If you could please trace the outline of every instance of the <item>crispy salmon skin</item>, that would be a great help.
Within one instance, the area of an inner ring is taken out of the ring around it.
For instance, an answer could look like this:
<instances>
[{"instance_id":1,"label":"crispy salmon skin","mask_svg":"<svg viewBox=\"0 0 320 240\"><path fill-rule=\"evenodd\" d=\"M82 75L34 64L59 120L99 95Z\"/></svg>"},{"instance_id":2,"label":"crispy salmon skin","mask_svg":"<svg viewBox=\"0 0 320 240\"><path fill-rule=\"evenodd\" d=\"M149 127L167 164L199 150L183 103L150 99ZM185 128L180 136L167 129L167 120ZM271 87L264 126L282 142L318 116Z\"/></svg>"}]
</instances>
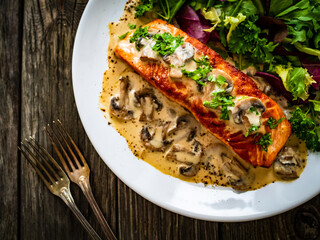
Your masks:
<instances>
[{"instance_id":1,"label":"crispy salmon skin","mask_svg":"<svg viewBox=\"0 0 320 240\"><path fill-rule=\"evenodd\" d=\"M184 81L171 78L169 74L170 66L162 61L142 61L137 55L138 51L134 43L130 43L130 39L135 31L130 32L124 39L120 41L114 49L116 53L147 81L170 99L178 103L191 112L200 123L244 160L256 166L263 166L267 167L271 166L277 155L286 142L291 133L291 126L278 104L270 98L261 92L256 84L250 77L238 70L227 62L216 52L197 40L189 36L181 30L161 20L155 20L144 26L149 26L150 31L168 32L174 36L178 36L183 37L184 42L190 43L198 54L209 57L213 69L221 71L231 77L234 86L232 94L236 97L257 98L264 104L265 109L261 117L261 124L264 128L266 133L271 135L272 142L265 150L257 143L262 135L257 136L253 134L245 136L244 132L238 129L236 124L234 128L227 127L229 120L222 120L217 112L203 105L203 99L200 92L199 94ZM272 129L265 124L270 117L277 120L282 118L282 120L276 128Z\"/></svg>"}]
</instances>

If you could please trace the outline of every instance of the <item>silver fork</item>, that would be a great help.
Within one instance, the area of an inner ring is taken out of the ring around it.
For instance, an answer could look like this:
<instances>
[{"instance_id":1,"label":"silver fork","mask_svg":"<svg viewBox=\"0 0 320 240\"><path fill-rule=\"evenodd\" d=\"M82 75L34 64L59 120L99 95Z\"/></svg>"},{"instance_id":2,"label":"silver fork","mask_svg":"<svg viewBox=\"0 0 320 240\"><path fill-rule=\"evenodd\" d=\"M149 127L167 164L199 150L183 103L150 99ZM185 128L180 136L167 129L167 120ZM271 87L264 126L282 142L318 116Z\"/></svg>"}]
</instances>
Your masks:
<instances>
[{"instance_id":1,"label":"silver fork","mask_svg":"<svg viewBox=\"0 0 320 240\"><path fill-rule=\"evenodd\" d=\"M47 187L54 195L59 196L72 211L93 239L98 240L102 240L82 214L76 205L70 191L70 182L68 178L65 173L58 164L48 152L35 140L30 136L29 139L25 139L25 141L21 143L21 147L18 147L19 149L41 178Z\"/></svg>"},{"instance_id":2,"label":"silver fork","mask_svg":"<svg viewBox=\"0 0 320 240\"><path fill-rule=\"evenodd\" d=\"M90 170L88 165L84 157L79 149L60 121L61 120L57 120L57 122L53 121L53 128L48 124L46 131L59 158L63 166L71 181L75 183L80 187L88 201L95 215L101 226L104 233L108 239L113 240L117 240L103 215L93 195L89 181Z\"/></svg>"}]
</instances>

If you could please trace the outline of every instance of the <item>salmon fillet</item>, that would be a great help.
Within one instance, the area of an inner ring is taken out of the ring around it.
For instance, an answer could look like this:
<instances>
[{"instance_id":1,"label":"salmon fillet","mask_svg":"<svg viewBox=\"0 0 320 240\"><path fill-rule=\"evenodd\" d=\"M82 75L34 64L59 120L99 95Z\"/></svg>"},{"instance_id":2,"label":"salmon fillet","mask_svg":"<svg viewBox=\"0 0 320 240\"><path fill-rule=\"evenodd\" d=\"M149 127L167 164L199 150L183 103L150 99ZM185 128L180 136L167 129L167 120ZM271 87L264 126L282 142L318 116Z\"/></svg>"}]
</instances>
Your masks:
<instances>
[{"instance_id":1,"label":"salmon fillet","mask_svg":"<svg viewBox=\"0 0 320 240\"><path fill-rule=\"evenodd\" d=\"M116 45L114 51L147 81L170 99L178 103L190 111L199 122L215 136L231 149L239 156L246 161L256 166L263 166L268 167L272 164L281 148L283 147L291 133L291 126L278 104L270 98L261 92L256 84L251 78L234 67L227 62L216 52L197 40L189 36L181 30L161 20L156 20L144 26L149 26L149 30L155 31L157 30L170 33L174 36L180 35L184 41L190 43L194 47L197 52L209 57L213 69L217 69L226 73L232 78L234 86L233 93L234 96L245 96L258 98L265 106L265 110L262 115L261 125L266 125L266 121L271 117L275 119L285 118L274 130L266 126L265 131L270 134L273 141L266 151L261 148L257 143L261 135L255 138L252 134L245 138L243 131L232 131L226 127L226 120L221 120L215 111L204 106L201 98L196 96L194 92L187 88L183 81L178 81L169 77L169 66L161 62L141 61L134 53L135 49L134 44L129 42L130 37L134 34L134 30Z\"/></svg>"}]
</instances>

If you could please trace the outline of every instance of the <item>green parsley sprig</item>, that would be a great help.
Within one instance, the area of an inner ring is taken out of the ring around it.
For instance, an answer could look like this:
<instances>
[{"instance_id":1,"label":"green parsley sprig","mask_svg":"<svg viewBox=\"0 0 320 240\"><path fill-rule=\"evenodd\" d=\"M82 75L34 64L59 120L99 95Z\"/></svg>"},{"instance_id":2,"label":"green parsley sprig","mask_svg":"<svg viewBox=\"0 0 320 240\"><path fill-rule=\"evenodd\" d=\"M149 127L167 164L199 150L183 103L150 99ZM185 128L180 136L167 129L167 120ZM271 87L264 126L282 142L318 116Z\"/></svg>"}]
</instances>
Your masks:
<instances>
[{"instance_id":1,"label":"green parsley sprig","mask_svg":"<svg viewBox=\"0 0 320 240\"><path fill-rule=\"evenodd\" d=\"M307 148L316 151L320 151L320 127L317 123L316 117L314 113L315 109L310 106L306 112L303 112L301 108L297 107L295 111L293 112L291 118L290 117L289 121L291 124L293 132L297 135L298 138L305 141L306 143ZM311 119L309 116L309 111L311 111Z\"/></svg>"},{"instance_id":2,"label":"green parsley sprig","mask_svg":"<svg viewBox=\"0 0 320 240\"><path fill-rule=\"evenodd\" d=\"M208 82L212 82L216 83L219 87L224 86L226 84L226 80L225 77L221 76L223 75L218 75L216 78L214 75L210 75L208 78Z\"/></svg>"}]
</instances>

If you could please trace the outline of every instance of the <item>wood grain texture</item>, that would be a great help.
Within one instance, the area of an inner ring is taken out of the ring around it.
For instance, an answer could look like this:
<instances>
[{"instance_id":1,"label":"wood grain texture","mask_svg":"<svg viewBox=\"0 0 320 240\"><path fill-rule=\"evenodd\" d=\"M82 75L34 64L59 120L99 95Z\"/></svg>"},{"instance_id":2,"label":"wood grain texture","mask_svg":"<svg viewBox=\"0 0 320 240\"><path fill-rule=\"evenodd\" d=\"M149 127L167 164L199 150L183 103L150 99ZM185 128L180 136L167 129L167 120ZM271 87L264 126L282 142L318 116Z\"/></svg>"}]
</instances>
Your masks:
<instances>
[{"instance_id":1,"label":"wood grain texture","mask_svg":"<svg viewBox=\"0 0 320 240\"><path fill-rule=\"evenodd\" d=\"M116 194L111 196L112 189L116 189L116 182L114 176L101 161L86 137L78 116L73 95L71 73L71 68L73 41L80 18L86 2L78 1L47 1L43 0L35 1L25 1L24 10L22 62L22 93L21 130L22 138L32 135L44 145L51 149L42 129L48 123L58 118L62 121L81 149L84 152L93 173L91 178L92 188L98 203L101 207L112 227L115 228L116 222L109 216L116 216ZM87 234L80 224L74 217L71 212L59 198L55 197L48 191L29 164L23 159L21 163L21 239L87 239ZM76 203L95 229L101 232L88 204L78 187L72 185L71 189Z\"/></svg>"},{"instance_id":2,"label":"wood grain texture","mask_svg":"<svg viewBox=\"0 0 320 240\"><path fill-rule=\"evenodd\" d=\"M19 221L16 220L19 218L19 189L18 185L19 177L18 172L19 168L18 159L18 151L17 147L19 139L19 118L20 96L21 37L21 20L22 15L20 1L16 0L10 1L0 0L0 131L0 220L0 239L18 239Z\"/></svg>"},{"instance_id":3,"label":"wood grain texture","mask_svg":"<svg viewBox=\"0 0 320 240\"><path fill-rule=\"evenodd\" d=\"M27 0L23 1L17 0L10 1L0 0L0 114L0 126L1 130L0 151L0 239L30 239L34 240L75 239L80 240L89 239L86 232L61 200L50 193L24 158L20 158L16 146L21 138L33 135L52 152L51 148L43 132L43 126L55 119L60 118L87 159L91 170L91 186L97 201L118 239L181 239L185 240L206 239L320 239L320 195L308 202L286 213L266 219L241 223L222 223L202 221L184 217L161 208L146 200L131 190L114 175L98 156L86 135L79 119L73 96L71 76L71 61L73 44L76 31L87 0ZM102 232L85 198L78 187L72 184L71 188L75 201L88 220L102 237Z\"/></svg>"}]
</instances>

